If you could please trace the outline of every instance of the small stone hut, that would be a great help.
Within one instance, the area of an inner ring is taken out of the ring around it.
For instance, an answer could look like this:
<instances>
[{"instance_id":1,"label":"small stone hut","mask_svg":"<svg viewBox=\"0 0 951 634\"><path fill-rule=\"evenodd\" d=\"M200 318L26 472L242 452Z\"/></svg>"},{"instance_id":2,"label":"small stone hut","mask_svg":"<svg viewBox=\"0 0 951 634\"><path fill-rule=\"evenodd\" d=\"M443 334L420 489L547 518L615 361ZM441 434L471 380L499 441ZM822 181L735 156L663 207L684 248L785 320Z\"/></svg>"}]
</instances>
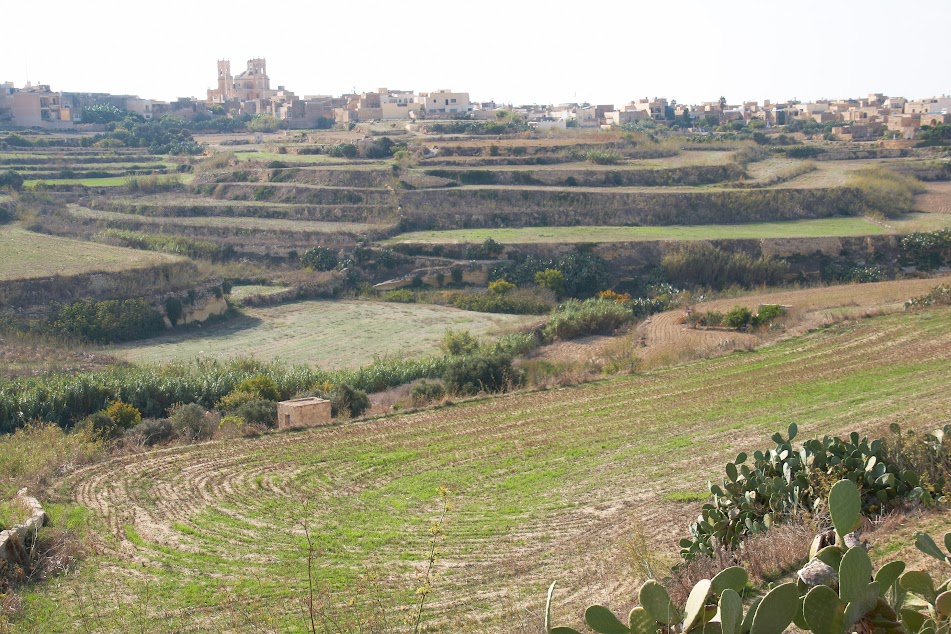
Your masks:
<instances>
[{"instance_id":1,"label":"small stone hut","mask_svg":"<svg viewBox=\"0 0 951 634\"><path fill-rule=\"evenodd\" d=\"M331 404L329 400L313 397L308 397L284 401L277 403L278 421L278 428L303 427L325 424L331 422Z\"/></svg>"}]
</instances>

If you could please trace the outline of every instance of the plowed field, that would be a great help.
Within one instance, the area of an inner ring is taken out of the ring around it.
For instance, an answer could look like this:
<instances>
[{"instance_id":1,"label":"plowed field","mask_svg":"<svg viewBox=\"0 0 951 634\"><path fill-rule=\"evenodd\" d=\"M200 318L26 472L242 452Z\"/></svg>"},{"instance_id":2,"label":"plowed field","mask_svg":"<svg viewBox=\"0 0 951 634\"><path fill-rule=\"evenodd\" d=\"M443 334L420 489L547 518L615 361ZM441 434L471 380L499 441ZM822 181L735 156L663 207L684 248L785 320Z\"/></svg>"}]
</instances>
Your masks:
<instances>
[{"instance_id":1,"label":"plowed field","mask_svg":"<svg viewBox=\"0 0 951 634\"><path fill-rule=\"evenodd\" d=\"M429 522L439 514L437 487L449 486L455 493L426 621L432 631L483 632L539 631L545 585L558 579L557 619L579 627L584 603L593 600L629 607L635 582L625 554L633 526L639 525L658 551L671 551L699 505L664 502L666 492L702 489L737 452L764 446L772 432L796 420L803 436L851 430L869 431L895 421L930 428L951 420L951 308L860 320L824 329L753 352L569 388L477 400L450 407L330 428L181 447L119 458L75 472L66 485L102 526L101 553L86 562L85 570L27 597L22 631L256 631L259 619L271 619L275 631L305 631L301 605L307 589L305 547L299 520L306 519L319 542L315 572L339 601L355 598L354 611L375 597L388 604L408 605L426 557ZM382 589L365 593L349 589L367 565L380 573Z\"/></svg>"}]
</instances>

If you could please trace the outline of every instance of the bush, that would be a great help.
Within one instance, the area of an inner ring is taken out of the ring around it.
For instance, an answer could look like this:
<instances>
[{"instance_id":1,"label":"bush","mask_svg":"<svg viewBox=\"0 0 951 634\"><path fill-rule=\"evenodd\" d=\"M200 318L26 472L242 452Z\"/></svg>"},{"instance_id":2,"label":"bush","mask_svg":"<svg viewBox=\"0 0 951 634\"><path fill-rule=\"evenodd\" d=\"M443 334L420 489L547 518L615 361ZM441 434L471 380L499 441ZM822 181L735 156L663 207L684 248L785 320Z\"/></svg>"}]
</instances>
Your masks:
<instances>
[{"instance_id":1,"label":"bush","mask_svg":"<svg viewBox=\"0 0 951 634\"><path fill-rule=\"evenodd\" d=\"M0 189L8 188L14 191L21 191L24 181L22 175L15 171L8 170L0 174Z\"/></svg>"},{"instance_id":2,"label":"bush","mask_svg":"<svg viewBox=\"0 0 951 634\"><path fill-rule=\"evenodd\" d=\"M260 399L255 393L236 389L220 399L215 405L217 409L225 413L231 413L248 403Z\"/></svg>"},{"instance_id":3,"label":"bush","mask_svg":"<svg viewBox=\"0 0 951 634\"><path fill-rule=\"evenodd\" d=\"M516 285L509 282L503 279L499 279L493 281L488 284L488 288L490 292L498 295L505 295L516 289Z\"/></svg>"},{"instance_id":4,"label":"bush","mask_svg":"<svg viewBox=\"0 0 951 634\"><path fill-rule=\"evenodd\" d=\"M193 442L210 439L217 428L219 421L219 417L196 403L179 404L172 406L169 411L168 419L175 434L180 438L188 442Z\"/></svg>"},{"instance_id":5,"label":"bush","mask_svg":"<svg viewBox=\"0 0 951 634\"><path fill-rule=\"evenodd\" d=\"M121 435L123 430L117 427L113 420L108 415L103 409L84 418L77 426L79 430L89 433L99 438L108 439L115 438Z\"/></svg>"},{"instance_id":6,"label":"bush","mask_svg":"<svg viewBox=\"0 0 951 634\"><path fill-rule=\"evenodd\" d=\"M423 380L413 385L410 389L410 394L411 402L413 407L420 407L441 399L445 397L446 391L445 386L440 382Z\"/></svg>"},{"instance_id":7,"label":"bush","mask_svg":"<svg viewBox=\"0 0 951 634\"><path fill-rule=\"evenodd\" d=\"M543 335L546 340L566 340L588 335L610 335L618 328L634 319L634 314L630 309L613 301L600 299L583 300L570 300L562 304L553 314L543 330Z\"/></svg>"},{"instance_id":8,"label":"bush","mask_svg":"<svg viewBox=\"0 0 951 634\"><path fill-rule=\"evenodd\" d=\"M931 271L951 263L951 228L930 232L912 233L902 238L900 242L900 262L904 265L912 265L920 270Z\"/></svg>"},{"instance_id":9,"label":"bush","mask_svg":"<svg viewBox=\"0 0 951 634\"><path fill-rule=\"evenodd\" d=\"M537 286L551 290L555 295L556 299L561 299L565 293L565 276L560 270L549 268L534 274L534 281Z\"/></svg>"},{"instance_id":10,"label":"bush","mask_svg":"<svg viewBox=\"0 0 951 634\"><path fill-rule=\"evenodd\" d=\"M623 157L617 152L601 150L590 150L585 155L585 159L586 161L601 165L610 165L619 163Z\"/></svg>"},{"instance_id":11,"label":"bush","mask_svg":"<svg viewBox=\"0 0 951 634\"><path fill-rule=\"evenodd\" d=\"M316 271L328 271L334 269L338 263L338 256L328 247L319 246L306 251L301 259L302 265Z\"/></svg>"},{"instance_id":12,"label":"bush","mask_svg":"<svg viewBox=\"0 0 951 634\"><path fill-rule=\"evenodd\" d=\"M182 301L176 297L168 297L164 303L166 315L173 326L176 325L180 321L184 314Z\"/></svg>"},{"instance_id":13,"label":"bush","mask_svg":"<svg viewBox=\"0 0 951 634\"><path fill-rule=\"evenodd\" d=\"M740 306L736 306L725 314L723 318L723 324L728 328L739 330L744 330L751 322L753 316L751 311L747 308Z\"/></svg>"},{"instance_id":14,"label":"bush","mask_svg":"<svg viewBox=\"0 0 951 634\"><path fill-rule=\"evenodd\" d=\"M66 305L53 305L47 322L43 328L46 332L59 336L72 337L96 343L119 342L149 337L165 330L165 324L161 314L139 299L132 300L110 300L99 302L88 300Z\"/></svg>"},{"instance_id":15,"label":"bush","mask_svg":"<svg viewBox=\"0 0 951 634\"><path fill-rule=\"evenodd\" d=\"M270 428L276 427L277 421L277 404L272 401L260 399L256 399L247 401L234 409L231 414L234 417L240 418L252 425L260 425Z\"/></svg>"},{"instance_id":16,"label":"bush","mask_svg":"<svg viewBox=\"0 0 951 634\"><path fill-rule=\"evenodd\" d=\"M246 392L254 395L258 398L263 400L276 401L282 399L276 383L272 378L262 374L258 374L239 384L235 391L238 392Z\"/></svg>"},{"instance_id":17,"label":"bush","mask_svg":"<svg viewBox=\"0 0 951 634\"><path fill-rule=\"evenodd\" d=\"M439 344L440 349L446 354L452 356L457 356L470 354L477 350L480 344L478 339L472 335L468 330L460 331L454 331L447 328Z\"/></svg>"},{"instance_id":18,"label":"bush","mask_svg":"<svg viewBox=\"0 0 951 634\"><path fill-rule=\"evenodd\" d=\"M462 395L471 395L483 392L503 392L520 385L524 382L524 374L512 367L512 358L506 355L468 355L452 359L446 369L442 378L447 390L452 393Z\"/></svg>"},{"instance_id":19,"label":"bush","mask_svg":"<svg viewBox=\"0 0 951 634\"><path fill-rule=\"evenodd\" d=\"M144 446L152 446L170 441L175 435L171 422L167 419L145 419L130 430L126 435L139 440Z\"/></svg>"},{"instance_id":20,"label":"bush","mask_svg":"<svg viewBox=\"0 0 951 634\"><path fill-rule=\"evenodd\" d=\"M337 384L330 390L329 399L331 402L331 412L332 416L337 417L344 414L352 418L356 418L363 414L370 406L369 398L365 392L354 388L347 384Z\"/></svg>"},{"instance_id":21,"label":"bush","mask_svg":"<svg viewBox=\"0 0 951 634\"><path fill-rule=\"evenodd\" d=\"M754 327L765 325L777 319L785 314L785 309L780 305L763 305L759 307L757 314L753 318L751 322Z\"/></svg>"},{"instance_id":22,"label":"bush","mask_svg":"<svg viewBox=\"0 0 951 634\"><path fill-rule=\"evenodd\" d=\"M516 262L501 263L489 271L489 280L505 279L521 287L535 283L535 274L551 269L559 270L564 277L564 295L569 297L584 298L593 296L598 290L609 286L611 278L607 262L589 250L580 247L579 250L561 257L556 260L544 260L531 256Z\"/></svg>"},{"instance_id":23,"label":"bush","mask_svg":"<svg viewBox=\"0 0 951 634\"><path fill-rule=\"evenodd\" d=\"M142 418L141 414L136 408L129 404L118 401L114 401L105 409L105 413L111 418L113 422L119 429L124 430L130 429L141 422Z\"/></svg>"},{"instance_id":24,"label":"bush","mask_svg":"<svg viewBox=\"0 0 951 634\"><path fill-rule=\"evenodd\" d=\"M382 295L382 299L385 301L403 303L417 303L417 296L413 291L406 289L394 289L396 290L385 291Z\"/></svg>"},{"instance_id":25,"label":"bush","mask_svg":"<svg viewBox=\"0 0 951 634\"><path fill-rule=\"evenodd\" d=\"M554 294L547 290L518 289L506 294L500 294L489 291L468 291L455 293L450 300L450 304L457 308L479 312L518 314L545 314L555 307Z\"/></svg>"}]
</instances>

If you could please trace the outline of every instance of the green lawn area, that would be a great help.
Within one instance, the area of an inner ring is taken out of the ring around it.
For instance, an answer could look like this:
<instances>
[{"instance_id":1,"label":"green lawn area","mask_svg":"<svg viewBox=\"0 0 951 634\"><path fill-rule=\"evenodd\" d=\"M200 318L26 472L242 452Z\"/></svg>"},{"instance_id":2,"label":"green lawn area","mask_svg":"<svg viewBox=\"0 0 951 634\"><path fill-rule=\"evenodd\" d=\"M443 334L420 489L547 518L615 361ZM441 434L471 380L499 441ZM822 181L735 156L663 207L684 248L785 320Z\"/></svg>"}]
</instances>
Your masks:
<instances>
[{"instance_id":1,"label":"green lawn area","mask_svg":"<svg viewBox=\"0 0 951 634\"><path fill-rule=\"evenodd\" d=\"M904 232L918 226L951 227L951 215L907 214L897 221L887 221L888 228L860 217L846 217L776 222L752 223L732 225L680 225L639 227L617 226L591 226L475 229L409 232L389 239L387 243L478 243L490 238L502 243L512 244L574 242L614 242L672 240L696 240L831 237L857 236Z\"/></svg>"},{"instance_id":2,"label":"green lawn area","mask_svg":"<svg viewBox=\"0 0 951 634\"><path fill-rule=\"evenodd\" d=\"M342 632L361 632L348 618L378 599L400 623L426 566L430 523L440 517L439 486L454 492L424 622L428 632L508 632L519 617L539 632L547 585L557 580L556 617L558 624L580 628L585 604L598 600L618 612L629 608L638 583L631 546L640 534L654 553L671 553L699 509L698 495L738 453L770 447L769 435L796 421L801 440L828 433L879 433L893 422L922 431L951 419L951 363L951 308L860 320L824 329L766 348L639 375L616 377L578 386L474 400L432 410L327 428L119 455L108 462L75 472L62 487L91 513L91 522L104 532L103 546L75 572L28 591L17 632L309 631L301 607L307 596L307 547L303 523L315 538L313 568L323 606L337 611ZM359 581L367 570L378 577L378 583Z\"/></svg>"},{"instance_id":3,"label":"green lawn area","mask_svg":"<svg viewBox=\"0 0 951 634\"><path fill-rule=\"evenodd\" d=\"M419 356L437 352L439 341L447 328L468 330L476 335L500 334L539 321L538 316L526 316L480 313L427 304L402 304L366 301L306 301L274 306L246 309L244 315L221 323L203 326L199 329L182 331L156 338L107 348L109 353L136 363L154 363L201 358L220 358L252 355L262 359L280 359L288 363L312 365L327 369L353 367L371 363L375 357L386 355L404 357Z\"/></svg>"},{"instance_id":4,"label":"green lawn area","mask_svg":"<svg viewBox=\"0 0 951 634\"><path fill-rule=\"evenodd\" d=\"M10 226L0 228L0 280L26 279L47 277L57 275L73 275L96 272L113 272L144 267L182 260L175 256L41 234Z\"/></svg>"}]
</instances>

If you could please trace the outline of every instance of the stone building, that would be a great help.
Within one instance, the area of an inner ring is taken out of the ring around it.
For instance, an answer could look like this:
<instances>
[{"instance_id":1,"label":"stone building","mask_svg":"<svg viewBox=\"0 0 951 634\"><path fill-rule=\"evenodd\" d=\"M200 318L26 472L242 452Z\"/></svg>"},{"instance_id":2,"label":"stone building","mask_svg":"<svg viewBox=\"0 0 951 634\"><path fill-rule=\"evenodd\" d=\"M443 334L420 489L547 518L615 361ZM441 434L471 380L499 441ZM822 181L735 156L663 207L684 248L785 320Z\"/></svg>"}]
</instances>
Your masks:
<instances>
[{"instance_id":1,"label":"stone building","mask_svg":"<svg viewBox=\"0 0 951 634\"><path fill-rule=\"evenodd\" d=\"M305 427L325 424L331 422L331 401L315 397L308 397L284 401L277 403L278 413L278 428Z\"/></svg>"}]
</instances>

